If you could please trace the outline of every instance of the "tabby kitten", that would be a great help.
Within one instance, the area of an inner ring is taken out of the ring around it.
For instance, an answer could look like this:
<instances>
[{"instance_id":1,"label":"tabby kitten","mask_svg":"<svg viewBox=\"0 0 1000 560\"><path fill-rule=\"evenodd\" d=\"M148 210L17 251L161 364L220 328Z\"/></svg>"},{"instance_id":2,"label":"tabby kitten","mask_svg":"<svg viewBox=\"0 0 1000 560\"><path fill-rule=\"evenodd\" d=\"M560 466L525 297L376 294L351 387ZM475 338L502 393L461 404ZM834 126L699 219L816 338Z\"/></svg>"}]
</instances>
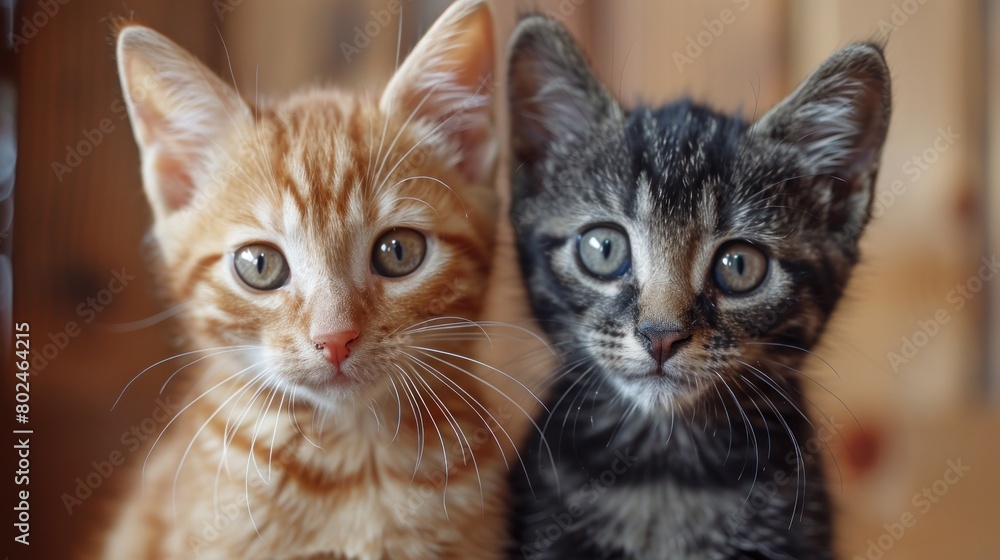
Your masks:
<instances>
[{"instance_id":1,"label":"tabby kitten","mask_svg":"<svg viewBox=\"0 0 1000 560\"><path fill-rule=\"evenodd\" d=\"M494 180L496 144L492 116L493 33L490 11L482 0L461 0L450 7L426 35L377 98L328 88L309 89L274 104L251 104L189 54L157 32L133 24L117 35L118 64L131 120L141 154L144 185L154 216L153 236L159 249L166 292L181 305L194 357L211 365L198 373L191 402L162 432L143 467L143 488L130 496L108 538L106 558L186 558L489 559L503 556L506 471L497 446L469 444L471 432L495 427L496 418L480 404L486 385L470 368L468 337L442 336L441 328L459 329L478 314L491 261L496 215Z\"/></svg>"},{"instance_id":2,"label":"tabby kitten","mask_svg":"<svg viewBox=\"0 0 1000 560\"><path fill-rule=\"evenodd\" d=\"M753 125L684 100L658 108L623 109L596 80L569 34L556 21L531 15L518 24L511 45L509 78L514 160L512 212L522 268L536 316L566 359L556 378L542 432L526 448L529 477L514 473L513 558L606 559L831 559L831 513L819 457L804 449L816 432L806 415L798 368L821 333L859 257L858 239L868 219L873 187L890 116L890 77L879 45L853 44L831 56L789 97ZM539 450L542 436L552 448L554 463Z\"/></svg>"}]
</instances>

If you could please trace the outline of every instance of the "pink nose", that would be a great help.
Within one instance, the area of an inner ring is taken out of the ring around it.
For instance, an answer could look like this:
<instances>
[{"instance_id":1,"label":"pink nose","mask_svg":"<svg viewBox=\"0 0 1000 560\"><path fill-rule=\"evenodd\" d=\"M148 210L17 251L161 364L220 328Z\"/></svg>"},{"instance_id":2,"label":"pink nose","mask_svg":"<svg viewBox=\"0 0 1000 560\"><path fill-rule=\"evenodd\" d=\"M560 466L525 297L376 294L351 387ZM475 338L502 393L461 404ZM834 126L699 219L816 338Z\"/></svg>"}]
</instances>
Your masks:
<instances>
[{"instance_id":1,"label":"pink nose","mask_svg":"<svg viewBox=\"0 0 1000 560\"><path fill-rule=\"evenodd\" d=\"M317 350L322 350L324 357L331 363L340 366L349 355L351 343L358 337L358 332L353 331L343 331L314 337L313 341Z\"/></svg>"}]
</instances>

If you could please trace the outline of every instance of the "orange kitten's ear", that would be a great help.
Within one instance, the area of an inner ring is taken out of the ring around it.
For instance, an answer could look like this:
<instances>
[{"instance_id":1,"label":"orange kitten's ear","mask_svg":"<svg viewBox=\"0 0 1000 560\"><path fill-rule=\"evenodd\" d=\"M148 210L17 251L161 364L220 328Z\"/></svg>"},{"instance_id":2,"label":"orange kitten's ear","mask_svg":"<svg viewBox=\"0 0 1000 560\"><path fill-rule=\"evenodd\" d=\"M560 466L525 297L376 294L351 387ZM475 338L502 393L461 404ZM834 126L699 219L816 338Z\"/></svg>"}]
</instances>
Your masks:
<instances>
[{"instance_id":1,"label":"orange kitten's ear","mask_svg":"<svg viewBox=\"0 0 1000 560\"><path fill-rule=\"evenodd\" d=\"M144 186L157 221L188 204L197 185L207 179L210 168L222 160L221 152L236 124L250 122L249 109L236 92L191 55L164 36L148 28L136 25L123 28L117 37L117 58L120 78L134 134L141 152Z\"/></svg>"},{"instance_id":2,"label":"orange kitten's ear","mask_svg":"<svg viewBox=\"0 0 1000 560\"><path fill-rule=\"evenodd\" d=\"M423 142L425 147L441 146L446 157L455 157L457 167L472 181L480 184L492 181L496 158L497 147L492 114L494 58L493 22L489 7L484 0L459 0L450 6L421 40L389 83L380 101L381 110L389 114L413 115L434 128L436 133Z\"/></svg>"}]
</instances>

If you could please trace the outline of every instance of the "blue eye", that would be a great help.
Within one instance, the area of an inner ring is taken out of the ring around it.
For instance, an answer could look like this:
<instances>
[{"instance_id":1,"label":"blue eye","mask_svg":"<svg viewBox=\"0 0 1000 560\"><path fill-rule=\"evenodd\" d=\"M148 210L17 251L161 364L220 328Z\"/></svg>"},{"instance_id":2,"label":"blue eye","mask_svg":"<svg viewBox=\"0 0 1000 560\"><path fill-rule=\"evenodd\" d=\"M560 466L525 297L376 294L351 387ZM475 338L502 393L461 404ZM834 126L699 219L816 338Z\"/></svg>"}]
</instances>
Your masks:
<instances>
[{"instance_id":1,"label":"blue eye","mask_svg":"<svg viewBox=\"0 0 1000 560\"><path fill-rule=\"evenodd\" d=\"M578 239L578 253L581 266L589 273L598 278L608 280L624 276L630 270L630 247L628 238L625 233L618 229L606 226L597 226L585 231Z\"/></svg>"}]
</instances>

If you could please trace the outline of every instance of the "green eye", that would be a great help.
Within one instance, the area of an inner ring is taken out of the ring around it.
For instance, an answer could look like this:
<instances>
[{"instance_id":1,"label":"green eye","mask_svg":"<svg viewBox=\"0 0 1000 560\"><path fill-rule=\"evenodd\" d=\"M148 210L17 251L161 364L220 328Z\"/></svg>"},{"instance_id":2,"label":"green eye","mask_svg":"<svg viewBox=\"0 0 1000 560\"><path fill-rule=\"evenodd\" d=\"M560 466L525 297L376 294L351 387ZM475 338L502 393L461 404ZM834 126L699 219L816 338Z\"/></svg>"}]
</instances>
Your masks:
<instances>
[{"instance_id":1,"label":"green eye","mask_svg":"<svg viewBox=\"0 0 1000 560\"><path fill-rule=\"evenodd\" d=\"M238 249L234 256L234 266L238 277L248 286L255 289L268 291L277 289L285 285L290 275L290 271L286 260L280 251L272 246L261 244L249 244Z\"/></svg>"},{"instance_id":2,"label":"green eye","mask_svg":"<svg viewBox=\"0 0 1000 560\"><path fill-rule=\"evenodd\" d=\"M381 236L376 242L373 249L372 262L375 271L382 276L393 278L405 276L416 270L423 261L426 251L426 239L422 234L414 230L401 228L388 231Z\"/></svg>"},{"instance_id":3,"label":"green eye","mask_svg":"<svg viewBox=\"0 0 1000 560\"><path fill-rule=\"evenodd\" d=\"M736 295L748 293L759 287L766 278L769 266L768 258L764 253L749 243L742 241L734 241L723 246L716 256L713 275L717 286L727 294Z\"/></svg>"},{"instance_id":4,"label":"green eye","mask_svg":"<svg viewBox=\"0 0 1000 560\"><path fill-rule=\"evenodd\" d=\"M624 276L630 268L630 249L628 237L621 231L615 228L606 226L600 226L589 229L578 237L578 253L581 264L585 270L598 278L608 280Z\"/></svg>"}]
</instances>

